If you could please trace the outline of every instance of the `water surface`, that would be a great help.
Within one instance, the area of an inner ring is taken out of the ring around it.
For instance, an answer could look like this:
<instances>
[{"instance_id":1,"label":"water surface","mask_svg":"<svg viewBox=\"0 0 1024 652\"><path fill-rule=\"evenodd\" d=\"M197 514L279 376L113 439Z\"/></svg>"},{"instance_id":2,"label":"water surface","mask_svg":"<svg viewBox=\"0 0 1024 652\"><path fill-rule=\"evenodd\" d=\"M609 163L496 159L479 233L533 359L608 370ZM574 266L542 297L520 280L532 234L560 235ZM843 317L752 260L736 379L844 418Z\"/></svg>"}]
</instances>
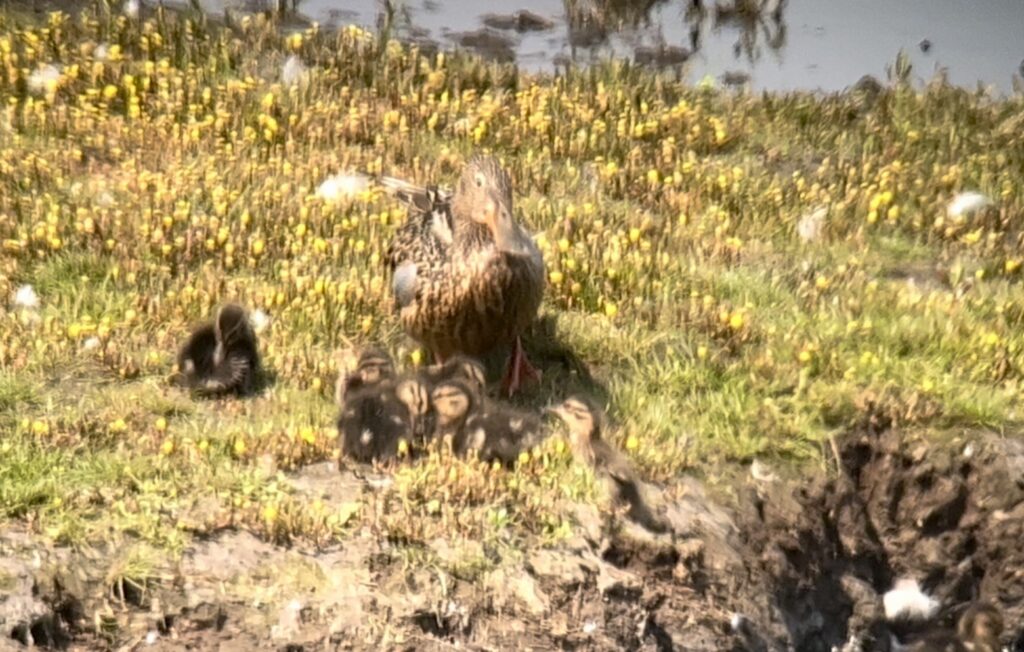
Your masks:
<instances>
[{"instance_id":1,"label":"water surface","mask_svg":"<svg viewBox=\"0 0 1024 652\"><path fill-rule=\"evenodd\" d=\"M550 29L536 32L494 31L510 40L510 52L525 70L553 70L563 58L583 62L608 55L633 58L637 47L677 46L694 52L682 69L685 78L693 83L708 75L718 79L727 73L738 81L747 75L753 89L805 89L840 90L868 73L884 79L887 66L903 47L912 58L915 78L929 79L940 66L946 68L951 82L973 88L980 83L1008 92L1024 58L1024 0L791 0L782 7L780 22L768 16L756 22L730 21L716 23L711 9L698 19L689 0L640 1L618 0L520 0L492 5L474 0L393 0L395 31L437 41L442 48L456 45L462 33L481 30L485 13L510 13L524 8L554 22ZM325 26L355 23L375 30L384 11L380 0L299 0L298 11ZM626 16L612 33L590 45L572 46L573 16L600 11L607 5L650 7L632 11L619 9ZM922 51L922 40L931 43L927 52ZM570 6L582 7L573 14L566 10Z\"/></svg>"}]
</instances>

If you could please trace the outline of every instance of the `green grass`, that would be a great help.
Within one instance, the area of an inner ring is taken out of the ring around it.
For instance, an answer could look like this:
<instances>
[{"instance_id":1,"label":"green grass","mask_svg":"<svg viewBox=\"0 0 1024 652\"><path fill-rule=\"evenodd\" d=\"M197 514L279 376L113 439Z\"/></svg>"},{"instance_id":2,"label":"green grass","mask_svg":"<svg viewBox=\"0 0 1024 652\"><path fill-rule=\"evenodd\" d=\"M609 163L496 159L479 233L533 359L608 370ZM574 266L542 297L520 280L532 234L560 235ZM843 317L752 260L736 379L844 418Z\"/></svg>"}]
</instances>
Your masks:
<instances>
[{"instance_id":1,"label":"green grass","mask_svg":"<svg viewBox=\"0 0 1024 652\"><path fill-rule=\"evenodd\" d=\"M428 58L351 29L289 43L261 16L225 33L186 15L159 14L140 27L91 9L78 18L52 15L44 26L0 13L0 298L0 520L24 522L48 536L77 543L124 532L150 546L180 550L194 535L228 523L250 527L273 541L336 539L363 525L413 543L452 533L504 542L555 538L567 532L564 502L593 497L592 480L574 468L555 441L515 473L485 472L472 465L433 457L397 472L394 489L374 497L353 496L344 506L311 503L275 473L336 456L332 395L337 350L349 342L384 342L405 365L414 351L397 326L380 258L404 211L378 192L329 205L314 195L325 176L350 168L450 184L468 153L483 147L501 154L515 179L518 214L541 241L550 278L541 321L526 342L546 373L543 386L520 401L534 409L574 391L592 392L609 405L612 441L625 445L648 477L664 482L683 472L727 478L731 464L761 458L792 467L823 464L830 436L855 424L869 400L938 440L959 429L1014 427L1021 395L1024 300L1015 223L1022 217L1024 141L1018 126L1023 98L994 99L937 83L921 90L895 83L869 105L853 93L744 95L689 87L618 62L554 77L530 76L463 55ZM261 346L276 383L262 396L247 401L195 402L165 382L187 329L226 299L268 310L274 321ZM979 190L996 199L996 210L958 220L946 215L946 204L960 190ZM268 61L281 61L293 47L311 67L309 85L284 89ZM28 73L52 60L66 71L58 87L35 95L25 87ZM804 244L797 236L797 221L821 206L829 208L820 240ZM34 286L43 303L38 311L15 310L7 300L25 282ZM126 562L121 577L146 579L148 552ZM119 43L121 57L98 62L92 53L100 43Z\"/></svg>"}]
</instances>

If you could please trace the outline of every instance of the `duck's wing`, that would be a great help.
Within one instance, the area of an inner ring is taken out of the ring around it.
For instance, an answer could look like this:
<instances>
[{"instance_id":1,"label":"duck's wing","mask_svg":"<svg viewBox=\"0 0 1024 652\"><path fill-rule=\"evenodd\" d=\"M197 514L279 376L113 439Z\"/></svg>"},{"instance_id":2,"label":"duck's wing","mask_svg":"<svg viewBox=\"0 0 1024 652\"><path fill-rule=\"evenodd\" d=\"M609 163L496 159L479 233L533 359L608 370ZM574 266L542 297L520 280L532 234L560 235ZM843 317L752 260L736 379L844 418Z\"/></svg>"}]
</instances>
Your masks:
<instances>
[{"instance_id":1,"label":"duck's wing","mask_svg":"<svg viewBox=\"0 0 1024 652\"><path fill-rule=\"evenodd\" d=\"M407 199L410 206L409 218L396 232L387 249L385 259L388 267L393 272L392 287L398 310L414 302L418 295L421 276L425 270L439 267L447 260L452 242L452 219L450 207L450 194L434 187L420 188L407 183L395 196Z\"/></svg>"}]
</instances>

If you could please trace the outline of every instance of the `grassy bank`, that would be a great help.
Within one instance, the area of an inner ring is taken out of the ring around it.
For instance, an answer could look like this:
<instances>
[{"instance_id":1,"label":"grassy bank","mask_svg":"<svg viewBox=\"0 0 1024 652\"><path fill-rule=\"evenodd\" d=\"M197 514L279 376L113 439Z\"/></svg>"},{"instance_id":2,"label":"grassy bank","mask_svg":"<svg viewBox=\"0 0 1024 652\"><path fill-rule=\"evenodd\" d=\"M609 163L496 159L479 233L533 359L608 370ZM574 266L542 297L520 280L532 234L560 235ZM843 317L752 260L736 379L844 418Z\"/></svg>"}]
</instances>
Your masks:
<instances>
[{"instance_id":1,"label":"grassy bank","mask_svg":"<svg viewBox=\"0 0 1024 652\"><path fill-rule=\"evenodd\" d=\"M346 340L384 342L408 365L416 354L398 329L380 260L390 235L405 215L400 205L372 189L339 201L326 201L315 192L325 177L350 169L449 183L473 149L488 148L502 155L516 180L517 211L543 245L550 281L541 323L526 343L545 368L545 386L522 401L538 407L579 386L606 397L616 428L612 435L655 480L691 470L714 477L730 462L766 459L793 465L826 463L829 437L852 422L870 402L939 438L977 427L1014 429L1021 392L1024 300L1018 232L1024 201L1024 100L995 100L938 83L920 89L897 83L879 93L749 95L684 86L619 62L555 78L530 77L462 55L427 57L356 29L284 36L261 16L221 31L196 16L149 13L137 21L96 8L73 18L54 14L43 25L12 14L0 17L0 432L0 519L24 523L60 540L80 541L122 532L177 550L195 533L237 522L281 541L295 535L325 541L362 525L413 542L455 530L490 537L529 533L558 538L570 526L558 500L590 495L591 483L555 441L514 474L434 458L398 472L394 486L369 503L356 496L343 509L296 499L277 472L336 455L332 399L336 353ZM247 401L195 402L165 382L187 328L229 298L269 312L273 320L261 343L276 382L264 395ZM956 216L946 206L963 190L983 191L995 205ZM310 67L299 84L280 82L282 64L294 52ZM17 308L9 299L26 283L39 295L39 308Z\"/></svg>"}]
</instances>

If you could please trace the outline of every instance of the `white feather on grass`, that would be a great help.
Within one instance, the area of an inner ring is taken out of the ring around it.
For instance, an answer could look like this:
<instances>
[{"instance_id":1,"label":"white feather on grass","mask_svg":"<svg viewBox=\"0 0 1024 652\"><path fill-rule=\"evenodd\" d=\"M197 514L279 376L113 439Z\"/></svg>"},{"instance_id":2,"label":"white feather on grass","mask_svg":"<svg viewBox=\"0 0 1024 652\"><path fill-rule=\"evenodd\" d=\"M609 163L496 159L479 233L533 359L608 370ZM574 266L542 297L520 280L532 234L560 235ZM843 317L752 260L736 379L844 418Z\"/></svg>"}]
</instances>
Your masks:
<instances>
[{"instance_id":1,"label":"white feather on grass","mask_svg":"<svg viewBox=\"0 0 1024 652\"><path fill-rule=\"evenodd\" d=\"M959 193L951 200L947 208L948 216L955 218L965 216L992 205L992 200L982 193L971 191Z\"/></svg>"},{"instance_id":2,"label":"white feather on grass","mask_svg":"<svg viewBox=\"0 0 1024 652\"><path fill-rule=\"evenodd\" d=\"M137 19L140 11L140 0L126 0L123 5L122 10L125 15L133 19Z\"/></svg>"},{"instance_id":3,"label":"white feather on grass","mask_svg":"<svg viewBox=\"0 0 1024 652\"><path fill-rule=\"evenodd\" d=\"M306 81L308 74L308 69L297 54L290 55L282 66L281 78L285 85L291 86Z\"/></svg>"},{"instance_id":4,"label":"white feather on grass","mask_svg":"<svg viewBox=\"0 0 1024 652\"><path fill-rule=\"evenodd\" d=\"M898 619L917 620L927 620L934 616L939 606L936 600L923 592L915 579L904 578L896 581L892 589L883 595L883 606L887 620L893 621Z\"/></svg>"},{"instance_id":5,"label":"white feather on grass","mask_svg":"<svg viewBox=\"0 0 1024 652\"><path fill-rule=\"evenodd\" d=\"M803 242L810 243L817 241L821 235L827 213L826 207L820 207L812 212L801 217L797 225L797 232L799 237Z\"/></svg>"},{"instance_id":6,"label":"white feather on grass","mask_svg":"<svg viewBox=\"0 0 1024 652\"><path fill-rule=\"evenodd\" d=\"M39 307L40 303L39 297L32 286L27 284L19 287L16 291L13 298L13 303L16 307L26 309L35 309Z\"/></svg>"},{"instance_id":7,"label":"white feather on grass","mask_svg":"<svg viewBox=\"0 0 1024 652\"><path fill-rule=\"evenodd\" d=\"M344 199L351 198L368 189L370 185L370 179L365 175L358 173L351 172L335 175L327 178L317 187L316 195L327 202L334 202Z\"/></svg>"},{"instance_id":8,"label":"white feather on grass","mask_svg":"<svg viewBox=\"0 0 1024 652\"><path fill-rule=\"evenodd\" d=\"M261 309L257 309L250 314L250 320L254 331L258 334L262 333L270 325L271 319L269 315Z\"/></svg>"},{"instance_id":9,"label":"white feather on grass","mask_svg":"<svg viewBox=\"0 0 1024 652\"><path fill-rule=\"evenodd\" d=\"M59 69L54 64L42 64L33 71L29 76L27 80L27 84L30 91L35 94L41 94L47 91L51 86L55 86L59 81L61 74Z\"/></svg>"}]
</instances>

